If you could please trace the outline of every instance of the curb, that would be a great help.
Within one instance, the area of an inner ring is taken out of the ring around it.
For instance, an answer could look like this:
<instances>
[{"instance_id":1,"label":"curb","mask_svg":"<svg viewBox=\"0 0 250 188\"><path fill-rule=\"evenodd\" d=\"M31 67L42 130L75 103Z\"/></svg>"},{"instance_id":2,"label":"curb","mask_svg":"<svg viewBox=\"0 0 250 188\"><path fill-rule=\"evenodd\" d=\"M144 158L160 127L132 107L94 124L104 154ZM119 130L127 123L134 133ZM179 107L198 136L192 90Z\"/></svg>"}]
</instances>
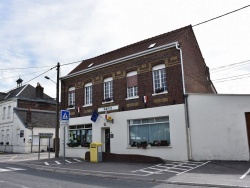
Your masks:
<instances>
[{"instance_id":1,"label":"curb","mask_svg":"<svg viewBox=\"0 0 250 188\"><path fill-rule=\"evenodd\" d=\"M64 169L60 169L56 167L48 167L48 166L45 168L40 165L28 164L19 163L18 165L23 166L34 169L39 170L52 172L59 173L69 174L74 175L89 176L93 176L102 178L119 179L123 179L136 181L145 182L154 182L167 184L180 185L194 186L209 187L231 188L249 188L249 186L230 185L222 184L217 184L203 183L191 182L171 181L166 180L150 179L145 179L133 177L127 177L119 175L97 174L96 172L95 174L87 172L81 171L81 169L78 170L80 171L73 171L69 169L68 170Z\"/></svg>"}]
</instances>

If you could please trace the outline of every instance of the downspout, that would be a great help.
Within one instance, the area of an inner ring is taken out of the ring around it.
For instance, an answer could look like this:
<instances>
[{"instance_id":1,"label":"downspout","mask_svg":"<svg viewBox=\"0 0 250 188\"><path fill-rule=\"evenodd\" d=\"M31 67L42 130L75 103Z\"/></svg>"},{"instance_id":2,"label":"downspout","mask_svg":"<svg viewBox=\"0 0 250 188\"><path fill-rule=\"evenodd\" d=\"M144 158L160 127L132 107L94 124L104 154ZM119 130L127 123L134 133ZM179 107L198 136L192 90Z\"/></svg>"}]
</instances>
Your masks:
<instances>
[{"instance_id":1,"label":"downspout","mask_svg":"<svg viewBox=\"0 0 250 188\"><path fill-rule=\"evenodd\" d=\"M177 48L180 52L181 69L182 73L182 77L183 91L184 103L185 109L185 113L186 129L187 146L187 148L188 160L192 160L192 148L191 143L190 128L189 119L188 106L188 102L187 97L188 99L188 94L186 94L185 82L184 71L183 61L182 50L179 46L178 42L174 43L176 44L176 50Z\"/></svg>"}]
</instances>

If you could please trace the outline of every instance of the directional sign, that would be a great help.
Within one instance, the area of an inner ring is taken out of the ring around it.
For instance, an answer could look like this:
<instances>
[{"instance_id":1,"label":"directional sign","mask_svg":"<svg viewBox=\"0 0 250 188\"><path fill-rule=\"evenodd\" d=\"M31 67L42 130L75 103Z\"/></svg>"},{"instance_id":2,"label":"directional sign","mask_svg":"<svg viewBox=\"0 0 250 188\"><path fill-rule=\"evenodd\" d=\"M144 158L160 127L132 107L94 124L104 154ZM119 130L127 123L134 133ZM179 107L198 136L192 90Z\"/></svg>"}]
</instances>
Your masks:
<instances>
[{"instance_id":1,"label":"directional sign","mask_svg":"<svg viewBox=\"0 0 250 188\"><path fill-rule=\"evenodd\" d=\"M66 110L61 110L61 115L60 119L63 120L69 121L70 116L70 112Z\"/></svg>"}]
</instances>

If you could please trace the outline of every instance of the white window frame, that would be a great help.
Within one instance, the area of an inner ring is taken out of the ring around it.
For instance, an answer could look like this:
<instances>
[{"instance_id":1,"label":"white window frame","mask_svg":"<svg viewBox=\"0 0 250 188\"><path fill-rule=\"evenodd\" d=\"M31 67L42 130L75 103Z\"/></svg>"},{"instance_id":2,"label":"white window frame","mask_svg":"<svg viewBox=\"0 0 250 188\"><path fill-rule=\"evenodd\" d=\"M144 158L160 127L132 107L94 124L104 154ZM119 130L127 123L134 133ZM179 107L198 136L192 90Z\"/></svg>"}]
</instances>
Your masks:
<instances>
[{"instance_id":1,"label":"white window frame","mask_svg":"<svg viewBox=\"0 0 250 188\"><path fill-rule=\"evenodd\" d=\"M126 100L132 99L139 98L138 93L138 84L137 86L129 87L127 85L127 98ZM134 71L127 73L127 78L129 77L137 75L137 71Z\"/></svg>"},{"instance_id":2,"label":"white window frame","mask_svg":"<svg viewBox=\"0 0 250 188\"><path fill-rule=\"evenodd\" d=\"M104 91L104 103L109 102L113 102L113 78L111 77L104 79L104 85L103 83ZM106 98L110 98L110 101L105 101L105 99L108 99Z\"/></svg>"},{"instance_id":3,"label":"white window frame","mask_svg":"<svg viewBox=\"0 0 250 188\"><path fill-rule=\"evenodd\" d=\"M10 119L11 113L11 106L8 106L7 119Z\"/></svg>"},{"instance_id":4,"label":"white window frame","mask_svg":"<svg viewBox=\"0 0 250 188\"><path fill-rule=\"evenodd\" d=\"M70 87L68 91L69 91L68 94L68 106L74 106L72 107L68 107L70 108L74 108L75 106L75 87Z\"/></svg>"},{"instance_id":5,"label":"white window frame","mask_svg":"<svg viewBox=\"0 0 250 188\"><path fill-rule=\"evenodd\" d=\"M168 93L167 90L166 73L166 69L165 64L159 64L161 65L154 66L152 70L153 82L153 91L154 91L153 95L163 94L164 93ZM156 83L156 78L155 80L156 74L155 76L156 72L159 76L159 77L157 81L159 83ZM156 89L160 89L158 88L162 88L162 91L158 93L157 94ZM156 87L156 85L159 85L159 87ZM165 72L165 76L164 74ZM166 81L163 81L164 80Z\"/></svg>"},{"instance_id":6,"label":"white window frame","mask_svg":"<svg viewBox=\"0 0 250 188\"><path fill-rule=\"evenodd\" d=\"M4 121L6 114L6 107L3 107L3 111L2 118Z\"/></svg>"},{"instance_id":7,"label":"white window frame","mask_svg":"<svg viewBox=\"0 0 250 188\"><path fill-rule=\"evenodd\" d=\"M92 93L93 95L92 88L92 83L87 83L86 85L85 83L84 92L84 106L92 106Z\"/></svg>"}]
</instances>

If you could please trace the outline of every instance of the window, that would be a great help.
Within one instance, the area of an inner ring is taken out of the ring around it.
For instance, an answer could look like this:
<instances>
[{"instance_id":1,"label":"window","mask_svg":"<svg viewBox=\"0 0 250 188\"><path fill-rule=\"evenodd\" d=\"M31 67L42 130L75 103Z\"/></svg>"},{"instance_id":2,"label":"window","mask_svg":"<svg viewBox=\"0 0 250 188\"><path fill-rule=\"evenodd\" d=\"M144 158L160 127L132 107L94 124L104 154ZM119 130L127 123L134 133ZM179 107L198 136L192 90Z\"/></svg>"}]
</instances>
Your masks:
<instances>
[{"instance_id":1,"label":"window","mask_svg":"<svg viewBox=\"0 0 250 188\"><path fill-rule=\"evenodd\" d=\"M68 107L70 108L73 108L75 105L75 87L70 87L72 88L69 88L68 103Z\"/></svg>"},{"instance_id":2,"label":"window","mask_svg":"<svg viewBox=\"0 0 250 188\"><path fill-rule=\"evenodd\" d=\"M140 146L140 144L144 143L149 144L152 146L168 146L170 143L169 119L169 118L170 117L159 117L155 118L143 119L130 120L129 123L129 142L131 147L136 147Z\"/></svg>"},{"instance_id":3,"label":"window","mask_svg":"<svg viewBox=\"0 0 250 188\"><path fill-rule=\"evenodd\" d=\"M92 83L87 83L89 84L85 84L85 105L92 105Z\"/></svg>"},{"instance_id":4,"label":"window","mask_svg":"<svg viewBox=\"0 0 250 188\"><path fill-rule=\"evenodd\" d=\"M111 77L109 78L104 79L104 101L107 102L112 101L113 99L113 80Z\"/></svg>"},{"instance_id":5,"label":"window","mask_svg":"<svg viewBox=\"0 0 250 188\"><path fill-rule=\"evenodd\" d=\"M163 64L159 65L158 65L154 67L153 68L153 81L154 91L155 93L159 93L163 92L167 90L166 76L166 72L165 65Z\"/></svg>"},{"instance_id":6,"label":"window","mask_svg":"<svg viewBox=\"0 0 250 188\"><path fill-rule=\"evenodd\" d=\"M7 119L10 119L11 110L11 106L8 106Z\"/></svg>"},{"instance_id":7,"label":"window","mask_svg":"<svg viewBox=\"0 0 250 188\"><path fill-rule=\"evenodd\" d=\"M2 118L4 121L6 112L6 107L3 107L3 111Z\"/></svg>"},{"instance_id":8,"label":"window","mask_svg":"<svg viewBox=\"0 0 250 188\"><path fill-rule=\"evenodd\" d=\"M138 87L137 72L135 71L131 72L130 71L127 75L127 96L128 98L132 98L138 96Z\"/></svg>"},{"instance_id":9,"label":"window","mask_svg":"<svg viewBox=\"0 0 250 188\"><path fill-rule=\"evenodd\" d=\"M71 147L76 147L81 145L83 147L89 147L89 146L92 141L92 125L90 124L85 124L87 125L83 125L69 126L69 141L68 146Z\"/></svg>"}]
</instances>

